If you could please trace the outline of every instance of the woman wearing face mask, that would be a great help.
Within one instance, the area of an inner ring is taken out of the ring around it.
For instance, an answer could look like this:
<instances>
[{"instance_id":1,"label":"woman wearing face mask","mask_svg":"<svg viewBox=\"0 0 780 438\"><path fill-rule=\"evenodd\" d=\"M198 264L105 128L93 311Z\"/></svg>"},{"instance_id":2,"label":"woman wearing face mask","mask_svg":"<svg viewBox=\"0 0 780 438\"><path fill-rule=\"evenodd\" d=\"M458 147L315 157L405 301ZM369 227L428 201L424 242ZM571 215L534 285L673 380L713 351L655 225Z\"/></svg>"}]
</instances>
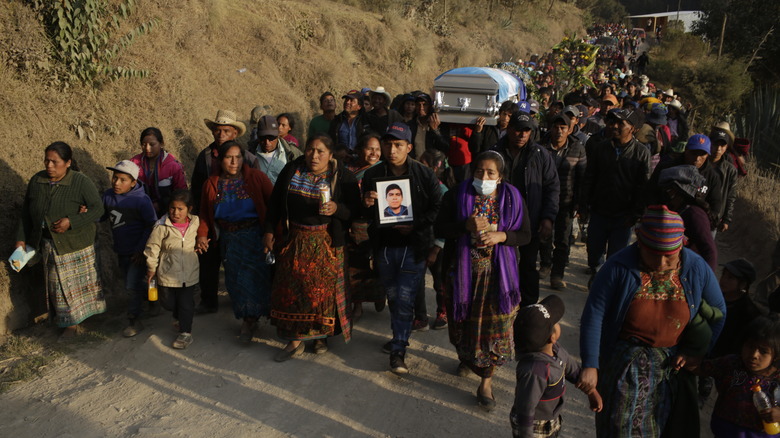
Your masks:
<instances>
[{"instance_id":1,"label":"woman wearing face mask","mask_svg":"<svg viewBox=\"0 0 780 438\"><path fill-rule=\"evenodd\" d=\"M516 247L527 243L531 237L530 225L522 196L516 188L504 181L505 162L499 153L488 151L479 155L473 163L473 178L468 179L446 194L435 225L436 237L447 239L444 254L444 268L453 272L445 288L450 340L456 348L460 362L457 373L462 376L467 375L469 369L481 377L481 382L477 390L477 401L482 408L489 411L495 406L492 388L492 377L496 369L514 357L513 325L520 303L519 278L517 272L518 253Z\"/></svg>"}]
</instances>

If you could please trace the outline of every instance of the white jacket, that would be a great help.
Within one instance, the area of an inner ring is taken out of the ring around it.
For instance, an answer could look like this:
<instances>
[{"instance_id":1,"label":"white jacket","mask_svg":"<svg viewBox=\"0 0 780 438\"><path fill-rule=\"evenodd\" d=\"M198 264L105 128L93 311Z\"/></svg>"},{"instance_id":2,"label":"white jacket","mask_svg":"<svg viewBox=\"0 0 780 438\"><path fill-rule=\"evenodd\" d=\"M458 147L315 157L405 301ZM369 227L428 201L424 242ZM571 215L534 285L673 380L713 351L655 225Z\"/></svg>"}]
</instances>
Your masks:
<instances>
[{"instance_id":1,"label":"white jacket","mask_svg":"<svg viewBox=\"0 0 780 438\"><path fill-rule=\"evenodd\" d=\"M199 261L195 248L199 217L189 214L190 223L184 235L174 226L166 214L156 222L143 252L146 257L148 271L156 273L158 285L166 287L187 287L197 284L199 280Z\"/></svg>"}]
</instances>

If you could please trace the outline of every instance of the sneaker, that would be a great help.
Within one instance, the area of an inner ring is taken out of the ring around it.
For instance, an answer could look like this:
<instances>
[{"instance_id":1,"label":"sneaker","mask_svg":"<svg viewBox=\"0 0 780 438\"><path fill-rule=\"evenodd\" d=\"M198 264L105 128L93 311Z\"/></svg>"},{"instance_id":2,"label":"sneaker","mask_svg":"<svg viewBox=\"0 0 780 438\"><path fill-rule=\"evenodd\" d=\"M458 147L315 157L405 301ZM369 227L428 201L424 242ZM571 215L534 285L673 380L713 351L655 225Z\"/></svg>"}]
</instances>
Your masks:
<instances>
[{"instance_id":1,"label":"sneaker","mask_svg":"<svg viewBox=\"0 0 780 438\"><path fill-rule=\"evenodd\" d=\"M137 335L144 328L141 322L137 319L130 319L129 324L123 331L123 337L133 337Z\"/></svg>"},{"instance_id":2,"label":"sneaker","mask_svg":"<svg viewBox=\"0 0 780 438\"><path fill-rule=\"evenodd\" d=\"M560 276L551 276L550 283L551 288L556 290L560 290L566 288L566 284Z\"/></svg>"},{"instance_id":3,"label":"sneaker","mask_svg":"<svg viewBox=\"0 0 780 438\"><path fill-rule=\"evenodd\" d=\"M386 353L387 354L391 354L392 350L392 341L388 341L387 343L383 344L382 349L381 347L382 352Z\"/></svg>"},{"instance_id":4,"label":"sneaker","mask_svg":"<svg viewBox=\"0 0 780 438\"><path fill-rule=\"evenodd\" d=\"M393 352L390 357L390 368L393 373L398 374L407 374L409 371L404 361L405 354L400 352Z\"/></svg>"},{"instance_id":5,"label":"sneaker","mask_svg":"<svg viewBox=\"0 0 780 438\"><path fill-rule=\"evenodd\" d=\"M412 332L427 331L429 328L429 321L427 320L416 319L413 321L412 328Z\"/></svg>"},{"instance_id":6,"label":"sneaker","mask_svg":"<svg viewBox=\"0 0 780 438\"><path fill-rule=\"evenodd\" d=\"M314 341L314 343L313 350L314 348L314 353L318 355L326 353L328 351L328 347L327 340L325 339L318 339Z\"/></svg>"},{"instance_id":7,"label":"sneaker","mask_svg":"<svg viewBox=\"0 0 780 438\"><path fill-rule=\"evenodd\" d=\"M186 349L193 341L192 335L189 333L180 333L171 346L175 349Z\"/></svg>"},{"instance_id":8,"label":"sneaker","mask_svg":"<svg viewBox=\"0 0 780 438\"><path fill-rule=\"evenodd\" d=\"M448 322L446 313L441 312L443 313L438 313L435 321L433 325L433 329L438 330L446 328L448 326Z\"/></svg>"},{"instance_id":9,"label":"sneaker","mask_svg":"<svg viewBox=\"0 0 780 438\"><path fill-rule=\"evenodd\" d=\"M551 270L551 266L541 266L539 270L539 277L542 278L547 278L550 274Z\"/></svg>"}]
</instances>

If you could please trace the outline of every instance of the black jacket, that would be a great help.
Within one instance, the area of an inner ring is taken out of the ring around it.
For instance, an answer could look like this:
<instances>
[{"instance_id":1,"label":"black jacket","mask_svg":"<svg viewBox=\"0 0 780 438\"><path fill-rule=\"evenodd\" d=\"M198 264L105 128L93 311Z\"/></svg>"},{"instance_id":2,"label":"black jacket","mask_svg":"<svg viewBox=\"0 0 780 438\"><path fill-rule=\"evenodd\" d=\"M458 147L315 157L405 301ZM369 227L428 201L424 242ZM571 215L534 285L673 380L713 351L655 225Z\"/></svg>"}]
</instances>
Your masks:
<instances>
[{"instance_id":1,"label":"black jacket","mask_svg":"<svg viewBox=\"0 0 780 438\"><path fill-rule=\"evenodd\" d=\"M322 220L328 224L328 231L331 238L333 247L340 247L345 244L346 232L350 226L352 218L357 217L360 211L360 192L358 184L352 172L348 171L339 161L331 160L331 166L336 166L331 188L331 200L337 203L337 210L329 220ZM281 222L283 234L289 233L288 223L289 215L287 200L290 182L298 167L304 165L304 156L286 164L280 174L272 192L264 227L266 233L274 233Z\"/></svg>"},{"instance_id":2,"label":"black jacket","mask_svg":"<svg viewBox=\"0 0 780 438\"><path fill-rule=\"evenodd\" d=\"M469 140L469 149L478 153L489 150L496 146L499 140L499 130L497 126L489 126L485 125L481 132L473 131Z\"/></svg>"},{"instance_id":3,"label":"black jacket","mask_svg":"<svg viewBox=\"0 0 780 438\"><path fill-rule=\"evenodd\" d=\"M569 136L566 145L561 150L557 151L553 148L551 144L546 144L545 148L551 155L556 167L560 182L560 193L559 210L568 209L567 214L574 213L573 209L580 205L581 195L587 162L585 150L584 146L578 141Z\"/></svg>"},{"instance_id":4,"label":"black jacket","mask_svg":"<svg viewBox=\"0 0 780 438\"><path fill-rule=\"evenodd\" d=\"M507 173L510 183L519 189L527 205L533 236L537 233L539 225L542 219L548 219L554 223L559 209L560 183L555 165L551 156L543 147L535 143L530 143L523 147L518 154L513 156L509 151L507 145L508 139L505 135L494 149L504 157L507 167Z\"/></svg>"},{"instance_id":5,"label":"black jacket","mask_svg":"<svg viewBox=\"0 0 780 438\"><path fill-rule=\"evenodd\" d=\"M386 133L389 126L397 122L403 122L403 118L398 111L388 108L386 116L378 116L373 110L365 114L365 116L369 129L377 134L382 135Z\"/></svg>"},{"instance_id":6,"label":"black jacket","mask_svg":"<svg viewBox=\"0 0 780 438\"><path fill-rule=\"evenodd\" d=\"M717 173L721 180L721 196L722 200L720 210L716 212L721 223L729 224L732 220L734 207L736 200L736 187L738 179L738 173L736 167L723 156L719 162L712 164L713 170Z\"/></svg>"},{"instance_id":7,"label":"black jacket","mask_svg":"<svg viewBox=\"0 0 780 438\"><path fill-rule=\"evenodd\" d=\"M584 200L590 206L590 210L599 214L612 217L625 217L629 219L638 219L643 213L644 209L645 191L650 175L650 153L647 147L633 137L627 144L616 147L610 139L593 145L588 155L583 191Z\"/></svg>"},{"instance_id":8,"label":"black jacket","mask_svg":"<svg viewBox=\"0 0 780 438\"><path fill-rule=\"evenodd\" d=\"M416 260L420 261L427 256L427 252L433 245L433 226L441 205L441 192L439 188L439 182L432 170L415 160L407 158L408 169L405 176L409 176L412 193L411 197L413 214L413 232L405 236L392 227L378 227L376 221L372 222L369 228L369 236L375 251L384 247L395 247L410 246L414 248ZM376 191L376 179L393 176L386 162L382 162L366 170L362 183L362 189L364 194L370 191ZM369 209L364 209L365 218L377 218L377 204Z\"/></svg>"}]
</instances>

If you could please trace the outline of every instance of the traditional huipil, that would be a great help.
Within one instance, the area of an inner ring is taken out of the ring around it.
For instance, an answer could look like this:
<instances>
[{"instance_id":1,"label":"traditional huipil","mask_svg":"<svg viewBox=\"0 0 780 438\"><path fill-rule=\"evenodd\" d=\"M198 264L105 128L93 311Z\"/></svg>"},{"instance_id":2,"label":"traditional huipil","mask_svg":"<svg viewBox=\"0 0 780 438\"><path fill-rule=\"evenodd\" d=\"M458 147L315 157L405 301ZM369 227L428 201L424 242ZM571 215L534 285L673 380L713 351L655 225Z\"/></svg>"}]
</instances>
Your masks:
<instances>
[{"instance_id":1,"label":"traditional huipil","mask_svg":"<svg viewBox=\"0 0 780 438\"><path fill-rule=\"evenodd\" d=\"M530 227L521 194L515 187L507 183L500 183L493 195L478 195L472 186L473 179L468 179L445 195L436 226L436 236L449 239L445 249L445 266L451 270L446 291L450 341L455 346L460 361L481 377L491 377L496 369L514 357L513 325L520 303L520 293L517 269L517 247L531 239ZM465 220L474 215L487 218L493 230L506 232L506 241L493 246L480 246L465 228Z\"/></svg>"},{"instance_id":2,"label":"traditional huipil","mask_svg":"<svg viewBox=\"0 0 780 438\"><path fill-rule=\"evenodd\" d=\"M357 183L352 174L334 160L330 162L326 171L316 174L309 170L303 156L285 166L279 176L273 192L266 227L266 233L273 233L281 223L284 237L277 248L276 269L272 290L271 320L281 338L291 341L321 339L341 333L347 342L351 338L350 315L345 287L344 242L346 230L352 215L359 207L359 192ZM320 202L320 186L323 182L330 187L331 199L339 207L331 217L319 214Z\"/></svg>"}]
</instances>

